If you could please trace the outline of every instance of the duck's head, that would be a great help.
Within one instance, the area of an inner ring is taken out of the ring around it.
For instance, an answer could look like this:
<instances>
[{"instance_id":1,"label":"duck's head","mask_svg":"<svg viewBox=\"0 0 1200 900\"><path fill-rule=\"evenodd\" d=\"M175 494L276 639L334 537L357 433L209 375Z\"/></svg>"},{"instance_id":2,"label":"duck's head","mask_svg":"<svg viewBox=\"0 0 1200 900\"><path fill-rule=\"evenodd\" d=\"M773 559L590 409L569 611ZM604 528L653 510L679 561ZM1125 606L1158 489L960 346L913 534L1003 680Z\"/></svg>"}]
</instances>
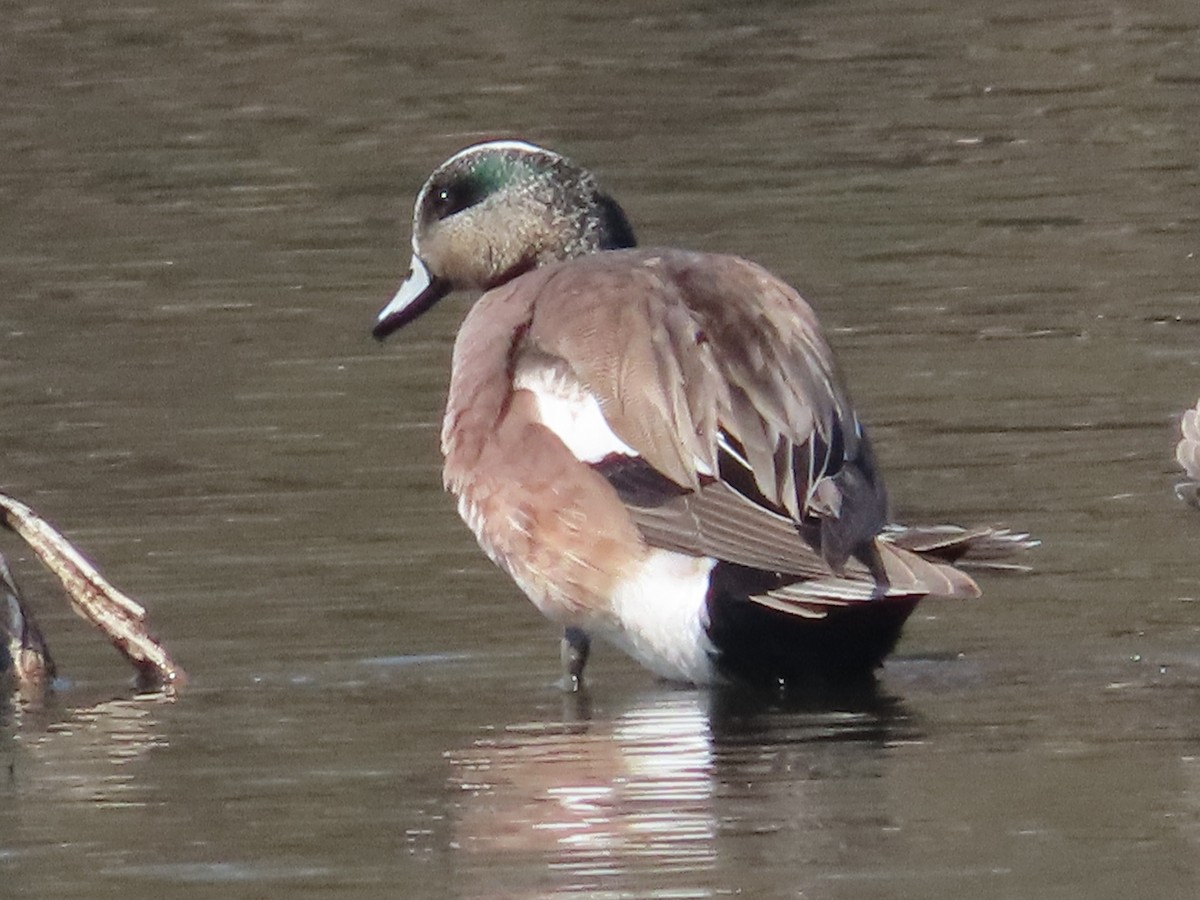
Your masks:
<instances>
[{"instance_id":1,"label":"duck's head","mask_svg":"<svg viewBox=\"0 0 1200 900\"><path fill-rule=\"evenodd\" d=\"M412 260L407 279L377 317L372 333L379 340L412 321L454 289L490 289L541 265L598 251L635 246L633 231L619 205L598 189L594 176L560 155L528 143L516 141L494 141L465 148L437 167L416 197L412 234Z\"/></svg>"}]
</instances>

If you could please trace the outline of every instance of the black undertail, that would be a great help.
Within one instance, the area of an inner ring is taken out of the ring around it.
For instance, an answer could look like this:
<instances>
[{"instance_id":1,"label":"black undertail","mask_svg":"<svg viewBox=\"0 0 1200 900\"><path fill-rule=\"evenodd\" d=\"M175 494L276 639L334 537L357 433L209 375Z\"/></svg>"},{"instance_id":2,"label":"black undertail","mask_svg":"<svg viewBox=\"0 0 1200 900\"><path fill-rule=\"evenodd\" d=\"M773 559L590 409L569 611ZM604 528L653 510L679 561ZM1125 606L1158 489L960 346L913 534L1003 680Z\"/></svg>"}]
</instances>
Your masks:
<instances>
[{"instance_id":1,"label":"black undertail","mask_svg":"<svg viewBox=\"0 0 1200 900\"><path fill-rule=\"evenodd\" d=\"M717 664L723 674L734 681L771 686L787 685L846 687L873 681L875 671L897 644L903 625L921 598L890 598L831 610L823 619L806 619L761 605L748 598L794 580L787 577L719 561L712 572L706 603L709 636L718 652Z\"/></svg>"}]
</instances>

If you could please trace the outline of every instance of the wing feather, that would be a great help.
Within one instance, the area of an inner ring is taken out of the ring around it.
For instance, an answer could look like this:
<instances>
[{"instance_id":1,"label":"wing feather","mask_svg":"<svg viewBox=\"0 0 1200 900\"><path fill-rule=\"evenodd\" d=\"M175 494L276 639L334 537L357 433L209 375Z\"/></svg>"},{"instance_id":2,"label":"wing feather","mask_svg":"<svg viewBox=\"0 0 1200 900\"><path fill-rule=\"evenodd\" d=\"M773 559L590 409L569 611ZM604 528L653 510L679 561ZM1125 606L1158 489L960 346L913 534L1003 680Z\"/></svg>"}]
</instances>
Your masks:
<instances>
[{"instance_id":1,"label":"wing feather","mask_svg":"<svg viewBox=\"0 0 1200 900\"><path fill-rule=\"evenodd\" d=\"M673 251L614 251L531 273L538 296L520 351L560 360L595 400L613 433L677 490L649 504L625 500L632 516L649 543L811 580L834 577L855 553L865 552L886 521L886 495L874 469L870 452L812 310L793 289L752 263L737 258ZM736 469L745 474L736 490L712 479ZM837 586L828 593L871 597L873 589ZM873 580L865 569L849 579ZM626 258L615 266L615 252Z\"/></svg>"}]
</instances>

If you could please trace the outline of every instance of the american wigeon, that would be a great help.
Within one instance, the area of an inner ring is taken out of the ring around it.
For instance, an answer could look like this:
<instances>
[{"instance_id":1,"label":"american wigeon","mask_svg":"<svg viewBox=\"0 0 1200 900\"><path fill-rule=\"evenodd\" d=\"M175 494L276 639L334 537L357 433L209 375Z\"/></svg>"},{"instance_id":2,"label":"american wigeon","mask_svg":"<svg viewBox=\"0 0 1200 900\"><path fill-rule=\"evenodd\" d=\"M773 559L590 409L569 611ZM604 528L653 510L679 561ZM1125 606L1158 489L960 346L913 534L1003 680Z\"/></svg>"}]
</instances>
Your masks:
<instances>
[{"instance_id":1,"label":"american wigeon","mask_svg":"<svg viewBox=\"0 0 1200 900\"><path fill-rule=\"evenodd\" d=\"M620 205L599 189L593 175L551 151L516 140L467 147L436 168L415 199L411 271L393 299L380 311L372 333L380 339L410 322L455 288L483 290L458 332L442 436L444 482L486 554L510 575L546 617L564 626L563 658L570 684L578 685L593 635L609 640L664 678L700 684L739 679L767 683L856 678L870 673L893 648L905 620L923 596L972 597L979 593L975 581L945 560L965 555L988 559L1026 545L1023 536L989 529L904 529L889 525L886 493L862 425L856 416L814 313L797 292L761 267L737 257L672 249L635 249L634 233Z\"/></svg>"}]
</instances>

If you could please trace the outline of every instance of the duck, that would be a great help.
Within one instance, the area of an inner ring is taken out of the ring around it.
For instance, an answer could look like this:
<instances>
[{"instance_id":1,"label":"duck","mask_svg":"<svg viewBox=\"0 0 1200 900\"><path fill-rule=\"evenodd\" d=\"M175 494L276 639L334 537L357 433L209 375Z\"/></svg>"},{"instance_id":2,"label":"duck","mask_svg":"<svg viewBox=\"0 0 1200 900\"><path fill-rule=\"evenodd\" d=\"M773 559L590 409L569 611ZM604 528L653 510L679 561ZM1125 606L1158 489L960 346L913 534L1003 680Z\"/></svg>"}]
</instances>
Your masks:
<instances>
[{"instance_id":1,"label":"duck","mask_svg":"<svg viewBox=\"0 0 1200 900\"><path fill-rule=\"evenodd\" d=\"M887 494L866 429L855 410L816 314L795 289L756 263L736 256L671 248L641 248L626 213L591 172L554 151L520 140L494 140L467 147L437 166L415 197L409 273L373 322L372 334L381 340L412 323L454 290L478 293L456 335L441 439L444 485L483 551L561 631L562 684L579 691L594 638L617 647L660 677L681 684L840 685L872 678L923 597L971 598L981 591L962 563L997 563L1034 542L1005 528L907 527L891 524Z\"/></svg>"},{"instance_id":2,"label":"duck","mask_svg":"<svg viewBox=\"0 0 1200 900\"><path fill-rule=\"evenodd\" d=\"M1200 480L1200 401L1193 407L1188 409L1182 414L1180 426L1181 435L1176 447L1176 459L1187 475L1193 479Z\"/></svg>"},{"instance_id":3,"label":"duck","mask_svg":"<svg viewBox=\"0 0 1200 900\"><path fill-rule=\"evenodd\" d=\"M1175 456L1177 461L1189 479L1176 485L1175 490L1177 496L1192 506L1200 508L1200 401L1182 414L1180 425L1181 434L1176 446Z\"/></svg>"}]
</instances>

